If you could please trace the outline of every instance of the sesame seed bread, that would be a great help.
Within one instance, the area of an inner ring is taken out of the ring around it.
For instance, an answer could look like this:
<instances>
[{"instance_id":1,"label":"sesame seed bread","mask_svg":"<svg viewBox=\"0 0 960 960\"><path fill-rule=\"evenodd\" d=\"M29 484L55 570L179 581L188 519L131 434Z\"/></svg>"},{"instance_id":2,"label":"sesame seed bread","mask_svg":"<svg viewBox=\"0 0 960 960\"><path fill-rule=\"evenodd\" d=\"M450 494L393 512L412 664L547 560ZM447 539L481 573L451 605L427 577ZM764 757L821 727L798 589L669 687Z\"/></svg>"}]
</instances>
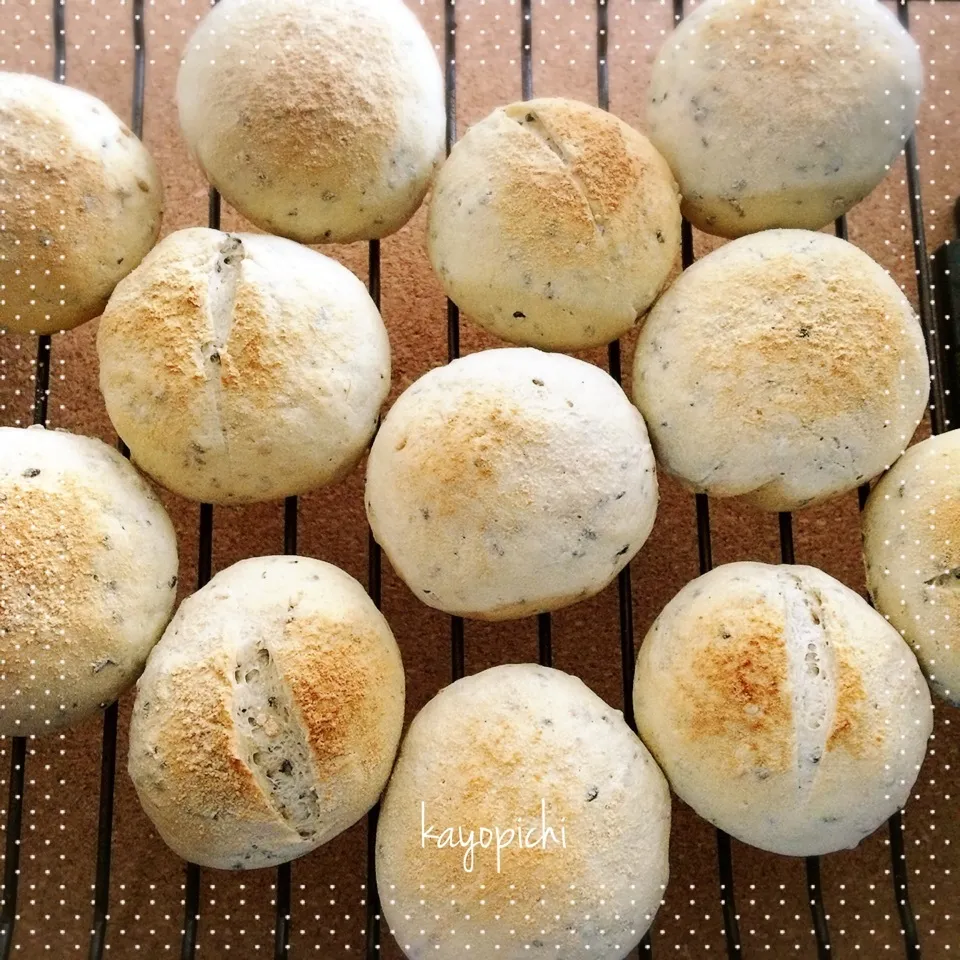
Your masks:
<instances>
[{"instance_id":1,"label":"sesame seed bread","mask_svg":"<svg viewBox=\"0 0 960 960\"><path fill-rule=\"evenodd\" d=\"M400 737L404 708L404 677L399 651L386 621L357 581L332 565L314 559L287 556L249 558L222 571L183 603L151 656L139 685L131 722L128 768L142 805L166 843L183 858L210 868L237 869L269 866L305 854L354 824L374 805L388 778Z\"/></svg>"},{"instance_id":2,"label":"sesame seed bread","mask_svg":"<svg viewBox=\"0 0 960 960\"><path fill-rule=\"evenodd\" d=\"M23 736L53 732L72 726L109 705L134 683L172 613L176 592L178 561L174 529L156 494L119 452L99 440L36 426L27 428L0 427L0 653L0 734Z\"/></svg>"},{"instance_id":3,"label":"sesame seed bread","mask_svg":"<svg viewBox=\"0 0 960 960\"><path fill-rule=\"evenodd\" d=\"M382 805L377 833L376 870L382 910L393 934L409 960L433 957L473 957L479 960L523 960L535 956L620 960L631 952L653 920L667 882L671 802L666 781L648 752L620 715L573 676L535 664L509 664L471 675L445 688L425 706L410 725ZM495 840L474 850L472 871L464 870L465 849L422 840L423 827L472 831L520 828L528 843L545 834L544 821L561 842L549 836L540 848L501 841L499 873Z\"/></svg>"},{"instance_id":4,"label":"sesame seed bread","mask_svg":"<svg viewBox=\"0 0 960 960\"><path fill-rule=\"evenodd\" d=\"M196 228L177 232L165 238L113 294L99 326L100 385L113 426L130 447L135 463L169 489L193 500L223 504L259 501L297 494L342 478L360 459L375 429L390 383L390 352L385 326L363 284L344 266L304 246L280 238Z\"/></svg>"},{"instance_id":5,"label":"sesame seed bread","mask_svg":"<svg viewBox=\"0 0 960 960\"><path fill-rule=\"evenodd\" d=\"M884 5L873 0L708 0L698 5L668 37L653 64L647 112L650 139L668 161L681 186L684 214L701 230L728 238L774 227L821 228L852 208L881 182L911 133L918 113L923 70L917 45Z\"/></svg>"},{"instance_id":6,"label":"sesame seed bread","mask_svg":"<svg viewBox=\"0 0 960 960\"><path fill-rule=\"evenodd\" d=\"M960 581L960 432L952 431L925 440L909 448L902 458L881 478L872 491L862 516L867 585L876 607L904 637L915 652L933 691L953 706L960 706Z\"/></svg>"},{"instance_id":7,"label":"sesame seed bread","mask_svg":"<svg viewBox=\"0 0 960 960\"><path fill-rule=\"evenodd\" d=\"M381 238L398 230L417 211L443 154L445 125L442 76L432 45L412 12L399 0L223 0L206 15L189 42L177 80L177 102L182 133L207 178L239 212L265 231L308 243Z\"/></svg>"},{"instance_id":8,"label":"sesame seed bread","mask_svg":"<svg viewBox=\"0 0 960 960\"><path fill-rule=\"evenodd\" d=\"M665 607L642 643L636 665L634 704L640 736L659 762L674 791L701 816L746 843L776 853L794 856L823 854L857 845L906 802L916 779L933 725L929 692L913 654L894 629L858 595L823 572L811 567L740 562L723 565L687 584Z\"/></svg>"},{"instance_id":9,"label":"sesame seed bread","mask_svg":"<svg viewBox=\"0 0 960 960\"><path fill-rule=\"evenodd\" d=\"M641 547L653 527L658 497L654 460L643 421L612 377L594 365L559 354L548 354L529 348L506 348L473 354L425 374L400 396L385 418L367 459L366 508L372 531L398 574L422 602L451 614L490 620L509 619L555 609L593 595L610 583Z\"/></svg>"},{"instance_id":10,"label":"sesame seed bread","mask_svg":"<svg viewBox=\"0 0 960 960\"><path fill-rule=\"evenodd\" d=\"M163 193L159 172L147 149L105 104L86 93L32 75L0 72L0 182L6 202L0 234L0 328L16 334L48 334L76 327L100 314L117 282L137 266L156 241L161 225Z\"/></svg>"},{"instance_id":11,"label":"sesame seed bread","mask_svg":"<svg viewBox=\"0 0 960 960\"><path fill-rule=\"evenodd\" d=\"M755 508L772 511L795 510L849 491L882 472L902 453L924 413L929 391L929 367L920 323L895 281L863 252L837 237L806 231L772 230L730 242L687 269L657 303L640 331L634 361L633 396L648 425L658 463L691 489L715 497L736 497Z\"/></svg>"},{"instance_id":12,"label":"sesame seed bread","mask_svg":"<svg viewBox=\"0 0 960 960\"><path fill-rule=\"evenodd\" d=\"M678 189L669 167L645 137L606 111L571 100L541 99L503 106L467 131L439 172L430 204L428 238L429 256L448 296L475 322L510 342L550 349L573 349L609 343L631 329L663 288L679 255L681 222Z\"/></svg>"}]
</instances>

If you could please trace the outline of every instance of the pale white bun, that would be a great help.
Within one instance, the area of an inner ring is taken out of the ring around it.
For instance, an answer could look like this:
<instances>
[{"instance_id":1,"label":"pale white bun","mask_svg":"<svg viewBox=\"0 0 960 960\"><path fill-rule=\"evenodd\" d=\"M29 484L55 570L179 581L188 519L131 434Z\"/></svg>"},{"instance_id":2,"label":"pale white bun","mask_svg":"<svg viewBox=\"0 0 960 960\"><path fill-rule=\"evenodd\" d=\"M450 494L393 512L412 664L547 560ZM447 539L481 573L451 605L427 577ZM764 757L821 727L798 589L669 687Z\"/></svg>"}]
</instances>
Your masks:
<instances>
[{"instance_id":1,"label":"pale white bun","mask_svg":"<svg viewBox=\"0 0 960 960\"><path fill-rule=\"evenodd\" d=\"M176 592L178 565L175 530L154 491L119 452L99 440L38 427L0 427L0 657L0 735L39 735L72 726L110 704L134 683L172 613Z\"/></svg>"},{"instance_id":2,"label":"pale white bun","mask_svg":"<svg viewBox=\"0 0 960 960\"><path fill-rule=\"evenodd\" d=\"M733 238L773 227L821 228L851 209L880 183L911 134L919 108L923 69L918 47L889 8L874 0L708 0L698 5L667 38L653 65L647 111L650 138L667 160L680 184L684 213L700 230Z\"/></svg>"},{"instance_id":3,"label":"pale white bun","mask_svg":"<svg viewBox=\"0 0 960 960\"><path fill-rule=\"evenodd\" d=\"M166 843L183 858L210 868L237 869L263 867L293 859L323 844L359 820L376 802L388 778L400 737L404 708L404 677L399 651L386 621L356 580L330 564L302 556L248 558L224 570L183 603L151 656L139 684L131 722L128 767L142 805Z\"/></svg>"},{"instance_id":4,"label":"pale white bun","mask_svg":"<svg viewBox=\"0 0 960 960\"><path fill-rule=\"evenodd\" d=\"M97 342L100 364L100 385L112 424L130 448L135 463L167 488L193 500L225 504L259 501L294 495L340 479L358 462L372 437L390 383L390 352L385 325L364 286L346 267L304 246L276 237L193 228L170 234L154 249L141 266L116 289L100 323Z\"/></svg>"},{"instance_id":5,"label":"pale white bun","mask_svg":"<svg viewBox=\"0 0 960 960\"><path fill-rule=\"evenodd\" d=\"M631 329L663 288L679 256L681 220L677 185L667 164L645 137L608 112L573 100L541 99L502 106L467 131L439 172L430 205L428 251L448 296L475 322L510 342L550 349L573 349L610 343Z\"/></svg>"},{"instance_id":6,"label":"pale white bun","mask_svg":"<svg viewBox=\"0 0 960 960\"><path fill-rule=\"evenodd\" d=\"M531 957L585 957L620 960L631 952L653 921L667 883L671 802L666 781L645 747L616 712L573 676L535 664L510 664L467 677L444 689L422 709L410 726L383 801L377 833L376 865L379 896L388 927L410 960L439 956L499 960L526 960ZM546 837L539 847L501 842L499 873L495 838L483 848L475 847L471 871L464 870L465 847L442 847L422 833L439 834L450 826L456 832L519 828L526 841Z\"/></svg>"},{"instance_id":7,"label":"pale white bun","mask_svg":"<svg viewBox=\"0 0 960 960\"><path fill-rule=\"evenodd\" d=\"M933 691L953 706L960 706L960 433L954 430L925 440L909 448L902 458L882 477L871 493L862 516L867 587L878 610L897 628L915 652Z\"/></svg>"},{"instance_id":8,"label":"pale white bun","mask_svg":"<svg viewBox=\"0 0 960 960\"><path fill-rule=\"evenodd\" d=\"M0 182L5 200L0 235L0 329L19 334L48 334L73 328L99 315L117 283L138 265L156 241L161 225L163 190L158 168L142 143L103 102L83 92L33 75L0 72Z\"/></svg>"},{"instance_id":9,"label":"pale white bun","mask_svg":"<svg viewBox=\"0 0 960 960\"><path fill-rule=\"evenodd\" d=\"M677 795L704 818L744 842L774 853L796 856L823 854L855 846L906 803L918 774L932 728L930 693L913 654L897 633L864 599L820 570L810 567L741 562L723 565L689 583L666 606L643 641L636 665L634 705L640 736L657 759Z\"/></svg>"},{"instance_id":10,"label":"pale white bun","mask_svg":"<svg viewBox=\"0 0 960 960\"><path fill-rule=\"evenodd\" d=\"M383 237L398 230L416 211L443 156L445 121L442 77L433 47L413 13L399 0L224 0L209 11L189 41L177 80L177 102L182 133L209 181L250 221L266 231L307 243L342 242Z\"/></svg>"},{"instance_id":11,"label":"pale white bun","mask_svg":"<svg viewBox=\"0 0 960 960\"><path fill-rule=\"evenodd\" d=\"M737 497L751 506L770 511L794 510L838 496L878 475L901 455L925 411L929 390L929 368L921 327L905 295L885 270L855 246L830 235L799 230L772 230L727 243L686 270L655 305L640 332L634 360L633 394L648 426L659 464L692 490L716 497Z\"/></svg>"},{"instance_id":12,"label":"pale white bun","mask_svg":"<svg viewBox=\"0 0 960 960\"><path fill-rule=\"evenodd\" d=\"M597 593L612 581L644 543L653 526L658 498L655 464L643 420L613 379L598 367L570 357L526 348L507 348L476 353L429 372L407 389L390 409L375 440L367 463L366 510L373 532L398 574L422 602L451 614L495 621L556 609Z\"/></svg>"}]
</instances>

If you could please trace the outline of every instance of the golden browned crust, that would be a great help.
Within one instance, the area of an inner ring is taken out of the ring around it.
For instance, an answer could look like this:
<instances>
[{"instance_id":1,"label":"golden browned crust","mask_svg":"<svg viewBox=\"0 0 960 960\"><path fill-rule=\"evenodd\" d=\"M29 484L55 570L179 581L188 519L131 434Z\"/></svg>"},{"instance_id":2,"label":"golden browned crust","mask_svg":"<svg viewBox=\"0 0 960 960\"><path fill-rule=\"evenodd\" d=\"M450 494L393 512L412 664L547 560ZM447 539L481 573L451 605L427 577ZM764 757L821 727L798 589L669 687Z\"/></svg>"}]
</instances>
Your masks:
<instances>
[{"instance_id":1,"label":"golden browned crust","mask_svg":"<svg viewBox=\"0 0 960 960\"><path fill-rule=\"evenodd\" d=\"M666 40L653 66L648 106L649 135L671 164L683 190L683 211L697 227L714 234L733 238L775 227L820 229L846 212L881 182L911 131L918 109L923 72L916 45L884 6L871 0L825 0L787 4L774 0L717 0L700 4Z\"/></svg>"},{"instance_id":2,"label":"golden browned crust","mask_svg":"<svg viewBox=\"0 0 960 960\"><path fill-rule=\"evenodd\" d=\"M804 425L825 418L871 410L889 413L890 403L878 386L898 383L903 351L888 349L864 349L864 343L896 344L904 339L905 309L896 309L888 290L877 285L874 278L852 269L817 271L800 267L793 252L766 257L759 265L730 265L731 283L712 293L718 324L710 339L699 337L691 370L705 371L725 381L710 405L717 418L737 416L760 425L774 411L790 410ZM754 406L744 402L743 380L729 376L731 354L750 359ZM728 300L735 282L735 302ZM724 350L717 350L717 338L723 341ZM802 389L802 403L797 402L798 389Z\"/></svg>"},{"instance_id":3,"label":"golden browned crust","mask_svg":"<svg viewBox=\"0 0 960 960\"><path fill-rule=\"evenodd\" d=\"M602 238L606 222L627 204L637 204L636 192L650 166L656 164L656 175L670 177L663 162L644 139L606 112L558 100L511 104L503 113L519 125L523 135L501 138L502 149L494 176L495 189L493 201L501 213L504 235L517 245L537 244L538 254L545 253L557 265L569 261L571 245L582 244L592 252L593 262L603 262L609 254Z\"/></svg>"},{"instance_id":4,"label":"golden browned crust","mask_svg":"<svg viewBox=\"0 0 960 960\"><path fill-rule=\"evenodd\" d=\"M283 646L275 648L274 656L288 684L302 719L321 782L342 767L345 758L369 770L383 766L385 757L384 742L384 717L377 704L403 677L399 660L390 656L382 632L372 624L317 615L309 619L297 617L283 626Z\"/></svg>"},{"instance_id":5,"label":"golden browned crust","mask_svg":"<svg viewBox=\"0 0 960 960\"><path fill-rule=\"evenodd\" d=\"M439 172L430 208L428 252L448 295L473 319L508 341L553 349L569 349L606 343L630 329L658 295L672 271L680 246L679 190L668 166L646 138L606 111L576 101L550 98L517 103L498 109L468 131Z\"/></svg>"},{"instance_id":6,"label":"golden browned crust","mask_svg":"<svg viewBox=\"0 0 960 960\"><path fill-rule=\"evenodd\" d=\"M704 739L715 742L718 749L746 748L750 755L749 765L780 772L788 769L793 762L794 724L792 702L788 682L787 654L783 639L783 622L761 607L755 611L743 610L740 616L724 617L721 636L695 651L688 673L677 679L679 700L684 714L689 738L693 740ZM729 757L733 769L741 767L735 751Z\"/></svg>"},{"instance_id":7,"label":"golden browned crust","mask_svg":"<svg viewBox=\"0 0 960 960\"><path fill-rule=\"evenodd\" d=\"M0 180L17 199L16 208L5 211L5 228L0 235L0 327L19 333L49 333L72 328L99 315L118 281L136 267L155 242L161 226L162 184L154 161L129 129L101 102L72 89L64 90L42 78L0 73ZM93 134L79 128L90 123L103 133L98 149L86 142Z\"/></svg>"},{"instance_id":8,"label":"golden browned crust","mask_svg":"<svg viewBox=\"0 0 960 960\"><path fill-rule=\"evenodd\" d=\"M180 123L192 151L211 183L252 222L274 234L305 242L346 242L385 236L400 228L419 206L441 157L443 126L441 78L428 41L400 0L348 3L343 0L229 0L206 16L189 43L178 81Z\"/></svg>"},{"instance_id":9,"label":"golden browned crust","mask_svg":"<svg viewBox=\"0 0 960 960\"><path fill-rule=\"evenodd\" d=\"M740 497L744 503L766 510L795 510L850 490L881 472L901 454L924 411L930 376L921 328L909 304L891 277L864 253L838 238L808 231L774 229L737 240L708 255L684 273L658 301L641 330L634 361L634 397L649 427L658 463L696 491L719 497Z\"/></svg>"},{"instance_id":10,"label":"golden browned crust","mask_svg":"<svg viewBox=\"0 0 960 960\"><path fill-rule=\"evenodd\" d=\"M508 397L478 393L473 396L465 396L455 409L444 413L428 430L417 424L397 442L392 460L397 482L408 488L414 498L430 506L424 508L441 516L450 517L473 504L495 496L504 511L525 510L533 503L533 481L516 475L515 465L519 457L537 458L536 450L546 447L550 430ZM502 514L496 519L500 524L505 520Z\"/></svg>"}]
</instances>

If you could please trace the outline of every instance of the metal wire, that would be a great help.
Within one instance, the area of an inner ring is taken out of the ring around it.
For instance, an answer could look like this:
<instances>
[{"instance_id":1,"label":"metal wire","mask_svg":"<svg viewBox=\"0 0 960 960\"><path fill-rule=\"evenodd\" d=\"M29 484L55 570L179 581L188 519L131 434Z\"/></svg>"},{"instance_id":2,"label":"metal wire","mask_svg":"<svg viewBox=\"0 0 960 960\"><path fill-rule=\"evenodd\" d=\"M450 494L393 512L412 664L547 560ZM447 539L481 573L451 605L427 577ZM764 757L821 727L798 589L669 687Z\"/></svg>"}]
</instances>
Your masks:
<instances>
[{"instance_id":1,"label":"metal wire","mask_svg":"<svg viewBox=\"0 0 960 960\"><path fill-rule=\"evenodd\" d=\"M10 755L10 764L4 859L3 902L0 911L0 959L7 960L12 949L17 916L26 756L26 738L13 737L8 740ZM48 404L50 388L51 335L38 336L34 378L35 384L32 422L46 426L48 422ZM54 58L53 81L63 84L66 79L66 53L65 0L54 0L52 13Z\"/></svg>"},{"instance_id":2,"label":"metal wire","mask_svg":"<svg viewBox=\"0 0 960 960\"><path fill-rule=\"evenodd\" d=\"M531 0L521 0L521 80L522 100L532 99L533 95L532 48L532 19Z\"/></svg>"},{"instance_id":3,"label":"metal wire","mask_svg":"<svg viewBox=\"0 0 960 960\"><path fill-rule=\"evenodd\" d=\"M930 419L932 432L936 434L943 432L951 425L948 417L944 382L947 365L944 348L946 332L939 330L938 318L932 302L933 285L926 241L917 150L915 133L912 133L905 146L906 176L912 229L914 240L914 256L917 279L919 311L929 359L933 367L931 390ZM902 26L909 32L910 26L908 0L898 0L898 17Z\"/></svg>"},{"instance_id":4,"label":"metal wire","mask_svg":"<svg viewBox=\"0 0 960 960\"><path fill-rule=\"evenodd\" d=\"M619 572L617 579L622 688L622 707L624 719L635 733L636 726L633 702L634 669L635 661L633 611L630 563ZM609 88L608 35L609 31L608 0L596 0L597 105L604 110L609 110ZM622 364L621 343L617 340L608 345L608 369L612 378L622 386ZM653 957L652 938L649 930L642 939L637 950L637 956Z\"/></svg>"},{"instance_id":5,"label":"metal wire","mask_svg":"<svg viewBox=\"0 0 960 960\"><path fill-rule=\"evenodd\" d=\"M109 900L112 851L114 799L119 704L116 700L106 710L103 722L101 749L101 770L98 821L97 861L96 865L93 920L89 950L89 960L101 960L105 951L109 909ZM130 126L137 137L142 140L143 128L146 59L145 52L144 0L134 0L132 7L132 30L134 46L134 79ZM122 455L129 458L129 450L122 440L118 440L118 448Z\"/></svg>"},{"instance_id":6,"label":"metal wire","mask_svg":"<svg viewBox=\"0 0 960 960\"><path fill-rule=\"evenodd\" d=\"M292 865L288 862L278 865L276 873L276 882L274 948L274 960L282 960L289 956L289 943L291 923L291 909ZM284 500L284 516L283 547L285 555L296 555L298 535L298 497L292 496Z\"/></svg>"},{"instance_id":7,"label":"metal wire","mask_svg":"<svg viewBox=\"0 0 960 960\"><path fill-rule=\"evenodd\" d=\"M456 0L445 0L444 15L444 70L446 121L446 154L450 153L457 139L456 55ZM450 627L451 675L453 682L465 676L465 649L464 620L459 617L452 617ZM460 357L460 337L459 308L448 297L447 302L448 362Z\"/></svg>"},{"instance_id":8,"label":"metal wire","mask_svg":"<svg viewBox=\"0 0 960 960\"><path fill-rule=\"evenodd\" d=\"M376 838L379 815L379 802L368 812L367 819L366 895L366 934L365 947L367 960L374 960L380 953L380 925L381 915L375 868ZM379 610L382 599L382 559L380 547L370 531L368 537L368 592ZM369 242L368 267L368 288L370 296L379 312L381 304L381 252L379 239Z\"/></svg>"},{"instance_id":9,"label":"metal wire","mask_svg":"<svg viewBox=\"0 0 960 960\"><path fill-rule=\"evenodd\" d=\"M724 831L716 828L717 861L725 939L728 958L738 960L743 956L735 898L731 837ZM699 568L701 576L713 569L709 505L707 495L697 494L695 498ZM683 269L687 269L695 261L692 227L684 216L681 228L681 262ZM684 0L673 0L673 14L675 27L682 21L684 16Z\"/></svg>"},{"instance_id":10,"label":"metal wire","mask_svg":"<svg viewBox=\"0 0 960 960\"><path fill-rule=\"evenodd\" d=\"M523 100L530 100L533 96L532 28L532 17L531 0L521 0L520 9L521 20L520 41L521 86ZM539 613L537 617L538 663L551 667L553 662L552 637L552 618L550 613Z\"/></svg>"},{"instance_id":11,"label":"metal wire","mask_svg":"<svg viewBox=\"0 0 960 960\"><path fill-rule=\"evenodd\" d=\"M196 952L199 933L200 905L200 866L187 862L185 869L184 925L181 946L181 960L194 960ZM197 588L201 589L211 580L214 522L214 513L212 504L201 503L199 510L198 541L198 569ZM208 228L219 230L221 223L221 201L219 193L211 187L208 193Z\"/></svg>"}]
</instances>

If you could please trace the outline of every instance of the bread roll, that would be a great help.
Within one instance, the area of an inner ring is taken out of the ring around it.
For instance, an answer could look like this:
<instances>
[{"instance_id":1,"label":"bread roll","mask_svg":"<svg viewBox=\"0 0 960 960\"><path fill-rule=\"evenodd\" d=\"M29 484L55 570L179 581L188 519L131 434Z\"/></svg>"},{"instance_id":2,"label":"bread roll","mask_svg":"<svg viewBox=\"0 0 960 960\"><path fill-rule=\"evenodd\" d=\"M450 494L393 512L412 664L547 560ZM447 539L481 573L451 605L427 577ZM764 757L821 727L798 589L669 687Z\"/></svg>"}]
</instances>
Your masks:
<instances>
[{"instance_id":1,"label":"bread roll","mask_svg":"<svg viewBox=\"0 0 960 960\"><path fill-rule=\"evenodd\" d=\"M708 0L698 5L668 37L653 65L647 111L650 138L672 167L683 195L683 213L701 230L728 238L774 227L821 228L851 209L881 182L913 130L919 107L923 70L918 48L890 9L874 0Z\"/></svg>"},{"instance_id":2,"label":"bread roll","mask_svg":"<svg viewBox=\"0 0 960 960\"><path fill-rule=\"evenodd\" d=\"M383 237L398 230L418 209L444 151L445 119L442 76L430 41L402 0L225 0L208 12L187 46L177 82L177 102L182 133L208 179L238 211L263 230L307 243L342 242Z\"/></svg>"},{"instance_id":3,"label":"bread roll","mask_svg":"<svg viewBox=\"0 0 960 960\"><path fill-rule=\"evenodd\" d=\"M477 353L427 373L404 392L387 415L373 445L367 464L366 509L371 528L397 573L423 602L447 613L490 620L516 618L568 605L603 590L641 547L653 527L658 497L654 460L643 421L613 379L593 365L566 356L510 347Z\"/></svg>"},{"instance_id":4,"label":"bread roll","mask_svg":"<svg viewBox=\"0 0 960 960\"><path fill-rule=\"evenodd\" d=\"M0 632L0 735L38 735L72 726L110 704L133 684L172 613L176 592L178 565L175 533L166 512L151 488L116 450L95 439L37 427L0 429Z\"/></svg>"},{"instance_id":5,"label":"bread roll","mask_svg":"<svg viewBox=\"0 0 960 960\"><path fill-rule=\"evenodd\" d=\"M795 856L817 855L855 846L907 801L923 760L933 721L929 692L912 653L893 628L857 594L816 568L742 562L723 565L688 584L667 604L642 643L636 667L634 704L640 736L660 763L674 791L701 816L746 843L776 853Z\"/></svg>"},{"instance_id":6,"label":"bread roll","mask_svg":"<svg viewBox=\"0 0 960 960\"><path fill-rule=\"evenodd\" d=\"M100 361L100 385L111 421L139 466L167 488L194 500L224 504L267 500L297 494L342 478L361 457L374 431L390 383L390 351L385 327L363 284L341 264L303 246L278 238L197 228L180 231L165 238L137 270L116 289L100 323L97 344Z\"/></svg>"},{"instance_id":7,"label":"bread roll","mask_svg":"<svg viewBox=\"0 0 960 960\"><path fill-rule=\"evenodd\" d=\"M960 706L960 545L960 433L953 431L926 439L908 449L904 456L884 475L871 492L863 514L864 553L868 589L877 608L904 637L915 652L933 691L953 706Z\"/></svg>"},{"instance_id":8,"label":"bread roll","mask_svg":"<svg viewBox=\"0 0 960 960\"><path fill-rule=\"evenodd\" d=\"M580 680L559 671L532 664L510 664L461 679L440 692L415 718L406 736L382 806L377 834L376 873L382 909L391 931L408 958L471 957L477 960L525 960L532 957L621 959L631 952L652 922L667 882L671 799L663 775L621 715L593 694Z\"/></svg>"},{"instance_id":9,"label":"bread roll","mask_svg":"<svg viewBox=\"0 0 960 960\"><path fill-rule=\"evenodd\" d=\"M160 229L163 193L158 169L145 147L103 102L85 93L32 75L0 72L0 182L6 200L0 242L0 328L19 334L48 334L73 328L99 315L118 281L137 266L156 241Z\"/></svg>"},{"instance_id":10,"label":"bread roll","mask_svg":"<svg viewBox=\"0 0 960 960\"><path fill-rule=\"evenodd\" d=\"M682 274L651 311L639 337L634 362L634 396L650 430L658 463L691 489L715 497L737 497L753 507L771 511L795 510L847 492L882 472L902 454L925 410L929 391L929 369L922 332L912 308L893 279L863 252L836 237L804 231L775 230L734 241L705 257Z\"/></svg>"},{"instance_id":11,"label":"bread roll","mask_svg":"<svg viewBox=\"0 0 960 960\"><path fill-rule=\"evenodd\" d=\"M287 556L246 559L224 570L182 604L151 657L138 687L130 728L129 771L142 804L163 839L182 857L207 867L234 869L262 867L288 861L321 845L356 822L373 806L386 783L399 741L404 711L404 677L399 651L388 624L356 580L332 565L308 558Z\"/></svg>"},{"instance_id":12,"label":"bread roll","mask_svg":"<svg viewBox=\"0 0 960 960\"><path fill-rule=\"evenodd\" d=\"M439 173L430 206L427 250L448 296L475 322L510 342L550 349L572 349L605 344L629 331L661 291L679 255L681 218L677 185L668 166L646 138L609 113L573 100L541 99L500 107L461 138Z\"/></svg>"}]
</instances>

